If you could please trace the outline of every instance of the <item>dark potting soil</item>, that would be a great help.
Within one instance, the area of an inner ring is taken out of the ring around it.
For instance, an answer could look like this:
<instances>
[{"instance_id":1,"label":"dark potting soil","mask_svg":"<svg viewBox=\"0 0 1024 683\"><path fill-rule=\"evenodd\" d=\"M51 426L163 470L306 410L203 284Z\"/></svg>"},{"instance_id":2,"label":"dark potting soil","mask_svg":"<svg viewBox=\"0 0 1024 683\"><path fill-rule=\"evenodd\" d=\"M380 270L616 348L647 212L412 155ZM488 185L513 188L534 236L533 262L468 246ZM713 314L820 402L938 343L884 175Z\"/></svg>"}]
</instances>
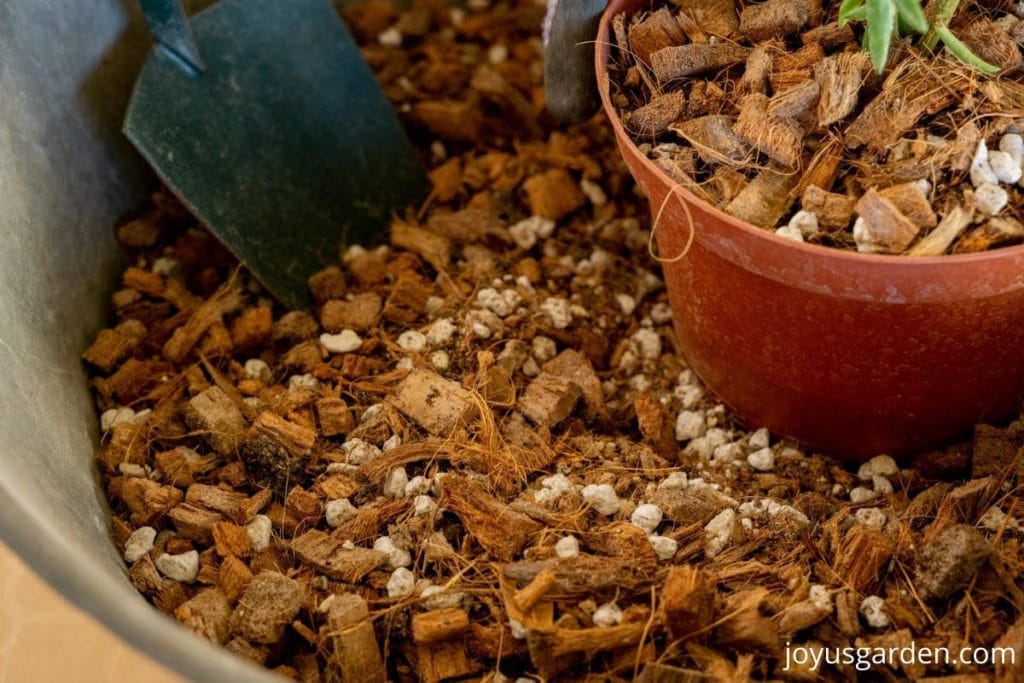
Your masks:
<instances>
[{"instance_id":1,"label":"dark potting soil","mask_svg":"<svg viewBox=\"0 0 1024 683\"><path fill-rule=\"evenodd\" d=\"M729 1L678 0L614 17L610 65L613 104L635 143L671 180L731 215L791 239L864 252L924 256L977 252L1023 242L1021 176L1024 147L1024 81L1019 43L1024 36L1024 25L1011 2L964 2L950 26L971 50L1003 71L996 77L985 76L942 53L928 59L907 40L896 44L885 72L878 77L861 45L861 26L837 24L839 0L770 0L761 4Z\"/></svg>"},{"instance_id":2,"label":"dark potting soil","mask_svg":"<svg viewBox=\"0 0 1024 683\"><path fill-rule=\"evenodd\" d=\"M113 514L114 542L141 594L200 636L287 677L303 681L714 680L901 680L1016 681L1024 665L906 662L864 673L847 660L812 673L806 654L827 647L1011 647L1019 654L1024 644L1020 483L1024 422L978 429L972 441L898 465L885 455L852 469L740 424L677 357L665 291L647 248L649 221L602 120L558 131L541 111L541 7L526 2L455 11L445 3L417 2L404 13L377 1L345 10L365 53L429 162L434 191L426 205L395 221L386 246L353 247L310 281L315 311L284 311L164 190L154 194L152 207L117 229L132 262L112 298L114 321L84 354L105 432L97 459Z\"/></svg>"}]
</instances>

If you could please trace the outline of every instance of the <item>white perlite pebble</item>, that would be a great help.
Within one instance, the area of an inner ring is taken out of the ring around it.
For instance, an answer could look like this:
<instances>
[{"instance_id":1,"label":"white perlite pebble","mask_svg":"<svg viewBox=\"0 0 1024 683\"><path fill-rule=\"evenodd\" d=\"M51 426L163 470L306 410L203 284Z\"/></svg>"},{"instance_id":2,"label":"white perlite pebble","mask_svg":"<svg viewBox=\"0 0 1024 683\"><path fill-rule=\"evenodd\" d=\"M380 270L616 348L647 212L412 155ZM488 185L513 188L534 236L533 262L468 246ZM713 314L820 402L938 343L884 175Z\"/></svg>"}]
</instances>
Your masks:
<instances>
[{"instance_id":1,"label":"white perlite pebble","mask_svg":"<svg viewBox=\"0 0 1024 683\"><path fill-rule=\"evenodd\" d=\"M810 587L808 599L813 604L819 609L824 612L831 613L834 609L832 600L827 587L819 584L815 584Z\"/></svg>"},{"instance_id":2,"label":"white perlite pebble","mask_svg":"<svg viewBox=\"0 0 1024 683\"><path fill-rule=\"evenodd\" d=\"M580 188L582 192L592 204L596 207L604 206L609 201L606 194L601 186L591 180L585 179L580 180Z\"/></svg>"},{"instance_id":3,"label":"white perlite pebble","mask_svg":"<svg viewBox=\"0 0 1024 683\"><path fill-rule=\"evenodd\" d=\"M679 441L687 441L704 435L707 430L706 420L703 412L685 410L678 413L675 426L675 438Z\"/></svg>"},{"instance_id":4,"label":"white perlite pebble","mask_svg":"<svg viewBox=\"0 0 1024 683\"><path fill-rule=\"evenodd\" d=\"M651 535L647 538L659 560L664 561L670 560L674 556L678 549L678 542L669 537L658 535Z\"/></svg>"},{"instance_id":5,"label":"white perlite pebble","mask_svg":"<svg viewBox=\"0 0 1024 683\"><path fill-rule=\"evenodd\" d=\"M487 53L488 62L493 65L501 64L507 60L509 53L508 47L503 44L494 44L488 48Z\"/></svg>"},{"instance_id":6,"label":"white perlite pebble","mask_svg":"<svg viewBox=\"0 0 1024 683\"><path fill-rule=\"evenodd\" d=\"M526 377L535 377L540 374L540 368L536 360L532 357L530 357L522 364L521 370Z\"/></svg>"},{"instance_id":7,"label":"white perlite pebble","mask_svg":"<svg viewBox=\"0 0 1024 683\"><path fill-rule=\"evenodd\" d=\"M649 503L639 505L631 515L630 520L632 524L646 531L650 534L659 526L663 518L663 512L657 505Z\"/></svg>"},{"instance_id":8,"label":"white perlite pebble","mask_svg":"<svg viewBox=\"0 0 1024 683\"><path fill-rule=\"evenodd\" d=\"M386 477L383 486L383 491L384 495L390 498L402 498L405 494L405 488L408 483L408 476L403 466L391 470Z\"/></svg>"},{"instance_id":9,"label":"white perlite pebble","mask_svg":"<svg viewBox=\"0 0 1024 683\"><path fill-rule=\"evenodd\" d=\"M378 34L378 42L383 46L396 48L401 46L403 37L400 31L397 27L393 26Z\"/></svg>"},{"instance_id":10,"label":"white perlite pebble","mask_svg":"<svg viewBox=\"0 0 1024 683\"><path fill-rule=\"evenodd\" d=\"M787 227L796 229L805 237L812 237L818 234L819 230L819 222L816 214L812 212L804 210L800 210L795 213L790 220Z\"/></svg>"},{"instance_id":11,"label":"white perlite pebble","mask_svg":"<svg viewBox=\"0 0 1024 683\"><path fill-rule=\"evenodd\" d=\"M775 231L775 235L785 239L797 242L804 242L804 235L798 228L788 225L777 228Z\"/></svg>"},{"instance_id":12,"label":"white perlite pebble","mask_svg":"<svg viewBox=\"0 0 1024 683\"><path fill-rule=\"evenodd\" d=\"M770 434L768 428L761 428L750 434L748 438L748 447L754 451L766 448L770 445Z\"/></svg>"},{"instance_id":13,"label":"white perlite pebble","mask_svg":"<svg viewBox=\"0 0 1024 683\"><path fill-rule=\"evenodd\" d=\"M611 485L605 484L596 485L593 484L585 486L582 490L582 496L584 501L595 509L600 515L609 516L616 514L621 509L621 502Z\"/></svg>"},{"instance_id":14,"label":"white perlite pebble","mask_svg":"<svg viewBox=\"0 0 1024 683\"><path fill-rule=\"evenodd\" d=\"M402 444L402 440L401 435L395 434L390 437L384 441L385 442L381 445L381 449L383 452L387 452L396 448Z\"/></svg>"},{"instance_id":15,"label":"white perlite pebble","mask_svg":"<svg viewBox=\"0 0 1024 683\"><path fill-rule=\"evenodd\" d=\"M513 313L522 300L518 293L512 289L507 289L500 292L493 288L485 288L478 291L476 297L476 303L500 317L505 317Z\"/></svg>"},{"instance_id":16,"label":"white perlite pebble","mask_svg":"<svg viewBox=\"0 0 1024 683\"><path fill-rule=\"evenodd\" d=\"M141 465L127 462L123 462L118 464L118 470L121 475L130 478L144 478L147 476L146 469Z\"/></svg>"},{"instance_id":17,"label":"white perlite pebble","mask_svg":"<svg viewBox=\"0 0 1024 683\"><path fill-rule=\"evenodd\" d=\"M531 346L532 355L537 361L542 363L552 359L557 355L557 345L555 341L548 337L542 335L538 335L533 338Z\"/></svg>"},{"instance_id":18,"label":"white perlite pebble","mask_svg":"<svg viewBox=\"0 0 1024 683\"><path fill-rule=\"evenodd\" d=\"M389 566L393 568L397 568L408 567L412 562L411 554L406 550L397 547L389 536L383 536L375 540L373 547L374 550L386 554Z\"/></svg>"},{"instance_id":19,"label":"white perlite pebble","mask_svg":"<svg viewBox=\"0 0 1024 683\"><path fill-rule=\"evenodd\" d=\"M408 481L405 487L404 494L407 497L412 497L429 493L431 490L432 484L431 480L421 475L417 475Z\"/></svg>"},{"instance_id":20,"label":"white perlite pebble","mask_svg":"<svg viewBox=\"0 0 1024 683\"><path fill-rule=\"evenodd\" d=\"M873 628L882 629L888 627L891 623L889 617L884 612L884 601L881 597L872 595L865 598L862 602L859 609L860 613L864 618L867 624Z\"/></svg>"},{"instance_id":21,"label":"white perlite pebble","mask_svg":"<svg viewBox=\"0 0 1024 683\"><path fill-rule=\"evenodd\" d=\"M307 390L314 391L318 390L320 386L319 381L312 375L307 373L305 374L289 376L287 384L289 390Z\"/></svg>"},{"instance_id":22,"label":"white perlite pebble","mask_svg":"<svg viewBox=\"0 0 1024 683\"><path fill-rule=\"evenodd\" d=\"M261 359L250 359L245 361L243 368L245 377L249 379L265 382L270 381L272 374L269 365Z\"/></svg>"},{"instance_id":23,"label":"white perlite pebble","mask_svg":"<svg viewBox=\"0 0 1024 683\"><path fill-rule=\"evenodd\" d=\"M1001 139L999 145L999 150L1005 153L1019 164L1024 163L1024 137L1015 133L1007 133Z\"/></svg>"},{"instance_id":24,"label":"white perlite pebble","mask_svg":"<svg viewBox=\"0 0 1024 683\"><path fill-rule=\"evenodd\" d=\"M175 259L167 257L160 257L155 259L151 267L152 272L166 276L168 276L178 267L178 263Z\"/></svg>"},{"instance_id":25,"label":"white perlite pebble","mask_svg":"<svg viewBox=\"0 0 1024 683\"><path fill-rule=\"evenodd\" d=\"M465 601L465 593L457 591L448 591L444 587L431 585L423 589L420 594L423 601L421 604L428 610L432 610L458 607Z\"/></svg>"},{"instance_id":26,"label":"white perlite pebble","mask_svg":"<svg viewBox=\"0 0 1024 683\"><path fill-rule=\"evenodd\" d=\"M342 452L346 454L348 464L361 465L381 455L381 450L376 446L358 438L351 438L344 443L341 448Z\"/></svg>"},{"instance_id":27,"label":"white perlite pebble","mask_svg":"<svg viewBox=\"0 0 1024 683\"><path fill-rule=\"evenodd\" d=\"M528 635L528 630L517 620L510 618L509 621L510 630L513 637L518 640L526 639Z\"/></svg>"},{"instance_id":28,"label":"white perlite pebble","mask_svg":"<svg viewBox=\"0 0 1024 683\"><path fill-rule=\"evenodd\" d=\"M855 513L855 519L861 524L867 527L875 529L882 529L887 522L887 518L884 512L879 508L875 507L858 509Z\"/></svg>"},{"instance_id":29,"label":"white perlite pebble","mask_svg":"<svg viewBox=\"0 0 1024 683\"><path fill-rule=\"evenodd\" d=\"M325 515L328 525L333 528L337 527L356 516L358 511L348 498L328 500L325 507Z\"/></svg>"},{"instance_id":30,"label":"white perlite pebble","mask_svg":"<svg viewBox=\"0 0 1024 683\"><path fill-rule=\"evenodd\" d=\"M656 360L661 356L662 350L662 341L660 335L655 331L649 328L641 328L634 333L630 338L630 342L635 354L642 359Z\"/></svg>"},{"instance_id":31,"label":"white perlite pebble","mask_svg":"<svg viewBox=\"0 0 1024 683\"><path fill-rule=\"evenodd\" d=\"M413 512L414 516L426 516L431 514L437 509L437 505L433 498L427 495L416 495L413 501Z\"/></svg>"},{"instance_id":32,"label":"white perlite pebble","mask_svg":"<svg viewBox=\"0 0 1024 683\"><path fill-rule=\"evenodd\" d=\"M555 226L555 221L539 216L532 216L513 225L509 229L509 233L516 245L522 249L530 249L537 243L538 239L545 239L553 234Z\"/></svg>"},{"instance_id":33,"label":"white perlite pebble","mask_svg":"<svg viewBox=\"0 0 1024 683\"><path fill-rule=\"evenodd\" d=\"M576 557L579 553L579 540L574 536L570 535L562 538L556 543L554 547L556 555L561 558Z\"/></svg>"},{"instance_id":34,"label":"white perlite pebble","mask_svg":"<svg viewBox=\"0 0 1024 683\"><path fill-rule=\"evenodd\" d=\"M875 498L878 494L874 491L865 487L856 487L850 491L849 497L852 503L857 504L863 503Z\"/></svg>"},{"instance_id":35,"label":"white perlite pebble","mask_svg":"<svg viewBox=\"0 0 1024 683\"><path fill-rule=\"evenodd\" d=\"M396 340L397 345L403 350L412 353L417 353L423 351L426 347L427 343L425 335L415 330L405 330Z\"/></svg>"},{"instance_id":36,"label":"white perlite pebble","mask_svg":"<svg viewBox=\"0 0 1024 683\"><path fill-rule=\"evenodd\" d=\"M888 477L899 474L899 468L893 457L886 455L879 455L861 464L858 470L857 476L862 481L870 481L876 476Z\"/></svg>"},{"instance_id":37,"label":"white perlite pebble","mask_svg":"<svg viewBox=\"0 0 1024 683\"><path fill-rule=\"evenodd\" d=\"M988 215L993 216L999 214L1006 206L1008 202L1008 194L1006 190L994 183L983 183L975 189L975 205L978 210Z\"/></svg>"},{"instance_id":38,"label":"white perlite pebble","mask_svg":"<svg viewBox=\"0 0 1024 683\"><path fill-rule=\"evenodd\" d=\"M413 573L408 569L404 567L399 567L393 571L387 583L386 588L389 598L401 598L410 595L415 589L416 582Z\"/></svg>"},{"instance_id":39,"label":"white perlite pebble","mask_svg":"<svg viewBox=\"0 0 1024 683\"><path fill-rule=\"evenodd\" d=\"M774 468L775 460L774 455L771 449L767 447L756 451L747 456L747 462L754 470L765 472L772 471Z\"/></svg>"},{"instance_id":40,"label":"white perlite pebble","mask_svg":"<svg viewBox=\"0 0 1024 683\"><path fill-rule=\"evenodd\" d=\"M555 474L541 480L541 489L535 493L535 501L540 504L554 503L565 495L569 495L575 491L575 487L565 475L561 474Z\"/></svg>"},{"instance_id":41,"label":"white perlite pebble","mask_svg":"<svg viewBox=\"0 0 1024 683\"><path fill-rule=\"evenodd\" d=\"M112 430L116 425L133 423L137 415L133 409L124 407L112 408L105 411L101 414L100 419L101 430L105 432Z\"/></svg>"},{"instance_id":42,"label":"white perlite pebble","mask_svg":"<svg viewBox=\"0 0 1024 683\"><path fill-rule=\"evenodd\" d=\"M988 149L985 141L981 140L978 144L970 169L970 174L971 182L976 188L986 183L993 184L998 183L998 178L990 166L988 159Z\"/></svg>"},{"instance_id":43,"label":"white perlite pebble","mask_svg":"<svg viewBox=\"0 0 1024 683\"><path fill-rule=\"evenodd\" d=\"M450 365L450 358L448 353L443 350L433 351L430 357L430 360L435 369L442 371L449 369Z\"/></svg>"},{"instance_id":44,"label":"white perlite pebble","mask_svg":"<svg viewBox=\"0 0 1024 683\"><path fill-rule=\"evenodd\" d=\"M601 604L593 613L592 619L595 626L606 627L614 626L621 623L623 616L622 610L614 602Z\"/></svg>"},{"instance_id":45,"label":"white perlite pebble","mask_svg":"<svg viewBox=\"0 0 1024 683\"><path fill-rule=\"evenodd\" d=\"M170 579L186 583L191 583L196 579L199 569L199 553L195 549L179 554L163 554L158 557L155 563L156 567L161 574Z\"/></svg>"},{"instance_id":46,"label":"white perlite pebble","mask_svg":"<svg viewBox=\"0 0 1024 683\"><path fill-rule=\"evenodd\" d=\"M148 526L143 526L133 532L128 538L125 543L124 560L129 563L134 563L153 549L157 532L155 528Z\"/></svg>"},{"instance_id":47,"label":"white perlite pebble","mask_svg":"<svg viewBox=\"0 0 1024 683\"><path fill-rule=\"evenodd\" d=\"M725 509L709 521L705 527L705 538L706 542L705 553L708 557L713 557L719 554L729 543L735 530L737 522L737 516L735 511L731 509Z\"/></svg>"},{"instance_id":48,"label":"white perlite pebble","mask_svg":"<svg viewBox=\"0 0 1024 683\"><path fill-rule=\"evenodd\" d=\"M881 476L873 476L872 481L873 487L876 493L884 495L893 493L894 489L892 484L888 478Z\"/></svg>"},{"instance_id":49,"label":"white perlite pebble","mask_svg":"<svg viewBox=\"0 0 1024 683\"><path fill-rule=\"evenodd\" d=\"M440 310L444 306L445 300L441 297L432 294L426 301L424 309L425 313L432 316Z\"/></svg>"},{"instance_id":50,"label":"white perlite pebble","mask_svg":"<svg viewBox=\"0 0 1024 683\"><path fill-rule=\"evenodd\" d=\"M340 334L333 334L325 333L320 335L320 342L326 350L332 353L348 353L358 350L362 344L362 340L356 332L350 329L344 329Z\"/></svg>"},{"instance_id":51,"label":"white perlite pebble","mask_svg":"<svg viewBox=\"0 0 1024 683\"><path fill-rule=\"evenodd\" d=\"M425 335L427 343L433 346L437 346L450 342L457 330L457 327L450 318L442 318L433 322Z\"/></svg>"},{"instance_id":52,"label":"white perlite pebble","mask_svg":"<svg viewBox=\"0 0 1024 683\"><path fill-rule=\"evenodd\" d=\"M618 303L621 311L626 315L630 315L635 311L637 303L634 297L625 293L620 293L615 295L616 302Z\"/></svg>"},{"instance_id":53,"label":"white perlite pebble","mask_svg":"<svg viewBox=\"0 0 1024 683\"><path fill-rule=\"evenodd\" d=\"M261 552L265 550L269 547L272 534L272 521L267 515L257 515L249 523L246 527L247 534L250 540L252 547L255 552Z\"/></svg>"},{"instance_id":54,"label":"white perlite pebble","mask_svg":"<svg viewBox=\"0 0 1024 683\"><path fill-rule=\"evenodd\" d=\"M989 163L993 172L1001 183L1014 184L1021 180L1022 174L1022 170L1020 160L1016 160L1008 153L1001 151L992 151L989 155Z\"/></svg>"},{"instance_id":55,"label":"white perlite pebble","mask_svg":"<svg viewBox=\"0 0 1024 683\"><path fill-rule=\"evenodd\" d=\"M688 475L682 471L678 471L670 474L661 482L657 485L659 490L682 490L688 488Z\"/></svg>"},{"instance_id":56,"label":"white perlite pebble","mask_svg":"<svg viewBox=\"0 0 1024 683\"><path fill-rule=\"evenodd\" d=\"M568 300L557 297L549 297L540 304L540 309L551 321L554 327L558 329L564 329L572 323L573 319Z\"/></svg>"}]
</instances>

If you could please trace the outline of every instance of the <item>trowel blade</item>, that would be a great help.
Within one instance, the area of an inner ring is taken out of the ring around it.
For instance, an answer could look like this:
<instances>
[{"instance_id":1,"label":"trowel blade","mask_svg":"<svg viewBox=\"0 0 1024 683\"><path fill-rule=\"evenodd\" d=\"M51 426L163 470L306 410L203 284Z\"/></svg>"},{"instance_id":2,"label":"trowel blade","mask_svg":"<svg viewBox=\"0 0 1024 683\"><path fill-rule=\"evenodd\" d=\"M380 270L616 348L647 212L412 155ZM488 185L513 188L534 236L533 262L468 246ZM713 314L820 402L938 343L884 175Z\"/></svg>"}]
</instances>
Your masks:
<instances>
[{"instance_id":1,"label":"trowel blade","mask_svg":"<svg viewBox=\"0 0 1024 683\"><path fill-rule=\"evenodd\" d=\"M191 19L196 42L207 67L204 74L190 73L172 53L156 45L144 66L133 93L124 125L125 133L159 175L197 217L216 234L281 302L290 307L308 306L307 277L325 263L336 262L341 245L376 241L385 235L391 214L422 199L426 193L426 176L394 112L363 59L354 40L328 0L223 0Z\"/></svg>"}]
</instances>

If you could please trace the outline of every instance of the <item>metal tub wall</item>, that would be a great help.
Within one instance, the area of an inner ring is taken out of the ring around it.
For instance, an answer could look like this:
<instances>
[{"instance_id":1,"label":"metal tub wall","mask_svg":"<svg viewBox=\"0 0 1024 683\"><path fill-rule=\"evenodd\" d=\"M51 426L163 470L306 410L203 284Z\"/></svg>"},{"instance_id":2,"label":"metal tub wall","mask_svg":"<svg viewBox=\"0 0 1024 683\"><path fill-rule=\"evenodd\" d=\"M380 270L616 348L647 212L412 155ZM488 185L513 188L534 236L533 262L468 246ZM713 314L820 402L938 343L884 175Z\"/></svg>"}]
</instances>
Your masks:
<instances>
[{"instance_id":1,"label":"metal tub wall","mask_svg":"<svg viewBox=\"0 0 1024 683\"><path fill-rule=\"evenodd\" d=\"M147 604L128 582L125 567L109 540L108 516L92 460L97 441L97 423L79 355L103 325L110 294L123 264L111 229L120 214L140 202L153 181L119 132L125 104L150 42L133 0L6 0L0 3L0 537L60 592L144 652L191 679L206 681L274 681L275 677L198 639Z\"/></svg>"}]
</instances>

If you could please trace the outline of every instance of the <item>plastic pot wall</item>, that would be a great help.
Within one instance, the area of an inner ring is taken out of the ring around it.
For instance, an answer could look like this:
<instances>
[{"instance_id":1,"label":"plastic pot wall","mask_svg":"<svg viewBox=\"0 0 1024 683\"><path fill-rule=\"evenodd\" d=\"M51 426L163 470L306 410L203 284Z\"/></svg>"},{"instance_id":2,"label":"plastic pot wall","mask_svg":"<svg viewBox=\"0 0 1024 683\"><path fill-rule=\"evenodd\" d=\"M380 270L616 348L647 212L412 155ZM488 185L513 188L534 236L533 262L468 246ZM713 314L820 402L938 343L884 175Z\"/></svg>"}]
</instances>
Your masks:
<instances>
[{"instance_id":1,"label":"plastic pot wall","mask_svg":"<svg viewBox=\"0 0 1024 683\"><path fill-rule=\"evenodd\" d=\"M829 454L859 460L881 453L907 454L937 447L969 434L975 422L1005 418L1020 410L1024 393L1024 246L971 255L924 258L866 255L788 241L727 215L678 187L646 158L629 139L609 98L607 65L614 42L609 23L615 14L648 6L643 0L612 0L602 19L596 49L596 67L604 108L627 166L649 199L653 215L662 214L655 227L659 254L667 260L683 252L693 225L693 243L684 259L662 264L681 353L701 379L753 427L765 426Z\"/></svg>"},{"instance_id":2,"label":"plastic pot wall","mask_svg":"<svg viewBox=\"0 0 1024 683\"><path fill-rule=\"evenodd\" d=\"M191 679L205 681L273 681L277 678L197 638L147 604L128 582L125 567L109 540L108 517L92 462L98 428L79 355L101 326L121 265L111 228L120 213L138 204L153 181L119 134L124 105L150 42L132 0L5 0L0 3L0 221L0 537L55 588L142 651Z\"/></svg>"}]
</instances>

